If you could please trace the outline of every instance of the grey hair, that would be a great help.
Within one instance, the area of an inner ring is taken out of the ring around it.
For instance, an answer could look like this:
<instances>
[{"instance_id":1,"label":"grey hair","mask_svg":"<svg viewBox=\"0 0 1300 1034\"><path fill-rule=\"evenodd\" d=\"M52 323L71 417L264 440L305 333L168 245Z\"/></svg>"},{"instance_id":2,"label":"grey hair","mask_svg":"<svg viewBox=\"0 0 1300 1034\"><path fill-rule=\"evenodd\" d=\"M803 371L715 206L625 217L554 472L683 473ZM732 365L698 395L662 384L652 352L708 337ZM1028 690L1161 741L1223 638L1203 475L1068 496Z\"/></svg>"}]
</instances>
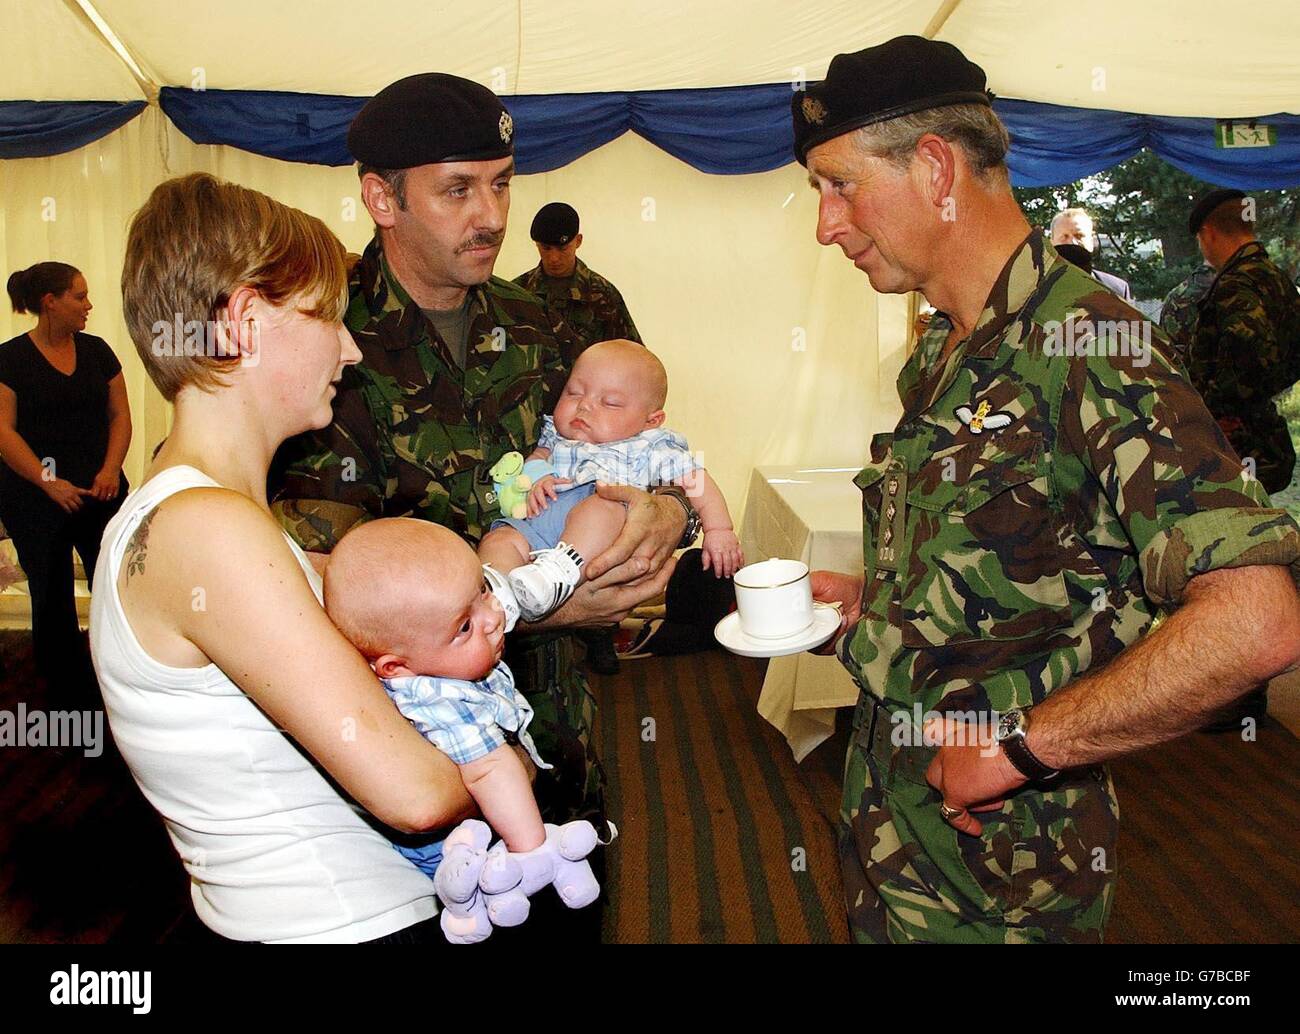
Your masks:
<instances>
[{"instance_id":1,"label":"grey hair","mask_svg":"<svg viewBox=\"0 0 1300 1034\"><path fill-rule=\"evenodd\" d=\"M1004 179L1007 174L1005 158L1010 146L1008 130L989 106L981 104L961 104L928 109L859 128L855 135L860 150L870 156L882 158L901 169L909 165L921 136L932 134L961 147L973 172L986 182Z\"/></svg>"}]
</instances>

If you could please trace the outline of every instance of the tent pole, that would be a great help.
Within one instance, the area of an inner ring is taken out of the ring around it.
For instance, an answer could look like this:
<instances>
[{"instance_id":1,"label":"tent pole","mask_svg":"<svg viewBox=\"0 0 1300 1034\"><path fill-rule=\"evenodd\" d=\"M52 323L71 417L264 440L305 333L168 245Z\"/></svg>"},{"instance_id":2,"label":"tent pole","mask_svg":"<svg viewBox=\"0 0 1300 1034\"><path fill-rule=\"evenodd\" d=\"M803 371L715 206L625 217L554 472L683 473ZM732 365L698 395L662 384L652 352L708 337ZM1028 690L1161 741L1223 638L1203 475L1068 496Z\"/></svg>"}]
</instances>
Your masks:
<instances>
[{"instance_id":1,"label":"tent pole","mask_svg":"<svg viewBox=\"0 0 1300 1034\"><path fill-rule=\"evenodd\" d=\"M150 69L146 70L135 56L131 53L93 5L92 0L63 0L73 15L89 25L104 42L123 62L150 104L156 104L159 95L160 83Z\"/></svg>"},{"instance_id":2,"label":"tent pole","mask_svg":"<svg viewBox=\"0 0 1300 1034\"><path fill-rule=\"evenodd\" d=\"M931 19L922 34L926 39L934 39L951 15L960 4L961 0L944 0Z\"/></svg>"}]
</instances>

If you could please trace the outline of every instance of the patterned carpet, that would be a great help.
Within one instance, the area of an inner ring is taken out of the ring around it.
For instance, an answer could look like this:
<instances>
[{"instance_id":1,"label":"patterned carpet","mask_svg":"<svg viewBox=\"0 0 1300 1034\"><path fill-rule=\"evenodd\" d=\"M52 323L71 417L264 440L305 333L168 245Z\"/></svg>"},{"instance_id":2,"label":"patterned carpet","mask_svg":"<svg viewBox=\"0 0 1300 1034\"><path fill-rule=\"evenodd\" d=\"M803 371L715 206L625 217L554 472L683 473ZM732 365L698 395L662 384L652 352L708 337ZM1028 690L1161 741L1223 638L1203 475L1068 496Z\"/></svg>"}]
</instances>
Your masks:
<instances>
[{"instance_id":1,"label":"patterned carpet","mask_svg":"<svg viewBox=\"0 0 1300 1034\"><path fill-rule=\"evenodd\" d=\"M842 762L847 742L847 710L837 735L797 767L783 739L755 711L764 663L708 652L670 659L625 662L620 676L592 680L602 711L602 749L610 776L614 816L623 834L610 855L612 907L606 917L607 942L839 942L847 939L833 839ZM1122 809L1118 888L1106 940L1115 943L1296 942L1300 933L1300 741L1278 723L1266 719L1252 743L1233 735L1193 734L1112 766ZM645 718L655 718L653 742L642 737ZM802 847L807 869L791 866Z\"/></svg>"},{"instance_id":2,"label":"patterned carpet","mask_svg":"<svg viewBox=\"0 0 1300 1034\"><path fill-rule=\"evenodd\" d=\"M832 835L846 729L797 767L781 737L755 711L764 663L710 653L624 663L620 676L592 679L602 710L598 734L610 779L611 810L622 834L609 853L611 904L605 916L607 942L844 942L847 937ZM1300 742L1278 723L1266 721L1253 743L1234 736L1193 735L1115 766L1122 811L1119 889L1107 939L1113 942L1295 942L1300 933ZM101 758L85 758L78 748L0 749L0 942L146 943L187 939L188 885L159 823L110 745ZM0 632L0 709L52 706L31 672L29 637Z\"/></svg>"},{"instance_id":3,"label":"patterned carpet","mask_svg":"<svg viewBox=\"0 0 1300 1034\"><path fill-rule=\"evenodd\" d=\"M592 679L601 708L601 743L609 778L613 816L623 834L610 854L612 902L606 918L606 940L620 942L829 942L847 939L831 823L823 803L836 794L837 777L818 767L797 768L783 738L754 710L764 663L712 652L681 657L625 662L619 677Z\"/></svg>"}]
</instances>

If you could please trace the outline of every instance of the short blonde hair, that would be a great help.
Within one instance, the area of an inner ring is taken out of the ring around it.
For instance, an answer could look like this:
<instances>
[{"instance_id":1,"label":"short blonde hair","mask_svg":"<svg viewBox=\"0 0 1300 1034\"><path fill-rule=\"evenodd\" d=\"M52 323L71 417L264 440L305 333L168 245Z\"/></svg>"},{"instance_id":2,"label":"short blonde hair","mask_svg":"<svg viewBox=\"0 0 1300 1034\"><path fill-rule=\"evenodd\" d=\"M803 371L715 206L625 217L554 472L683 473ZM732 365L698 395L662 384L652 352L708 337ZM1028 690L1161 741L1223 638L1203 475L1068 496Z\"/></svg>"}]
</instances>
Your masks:
<instances>
[{"instance_id":1,"label":"short blonde hair","mask_svg":"<svg viewBox=\"0 0 1300 1034\"><path fill-rule=\"evenodd\" d=\"M211 326L235 289L246 284L272 304L280 306L292 298L302 297L301 312L326 321L340 320L346 305L345 248L321 220L259 193L200 172L162 182L134 216L129 229L122 279L124 317L134 344L151 379L169 402L188 384L207 391L225 384L221 374L233 358L209 354L209 349L157 348L160 327Z\"/></svg>"}]
</instances>

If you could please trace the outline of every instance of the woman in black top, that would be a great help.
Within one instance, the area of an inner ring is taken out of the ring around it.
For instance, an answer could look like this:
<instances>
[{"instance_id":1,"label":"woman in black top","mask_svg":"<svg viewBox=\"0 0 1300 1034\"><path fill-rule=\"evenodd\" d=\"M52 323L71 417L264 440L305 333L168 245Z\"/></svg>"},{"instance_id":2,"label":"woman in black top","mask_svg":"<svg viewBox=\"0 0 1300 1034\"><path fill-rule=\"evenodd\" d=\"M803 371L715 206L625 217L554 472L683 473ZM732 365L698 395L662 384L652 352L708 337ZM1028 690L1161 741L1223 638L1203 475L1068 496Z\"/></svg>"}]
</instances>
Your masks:
<instances>
[{"instance_id":1,"label":"woman in black top","mask_svg":"<svg viewBox=\"0 0 1300 1034\"><path fill-rule=\"evenodd\" d=\"M20 563L27 577L32 601L34 650L37 668L54 689L78 689L95 683L87 649L79 630L75 608L72 549L76 548L90 583L104 527L120 505L129 487L120 470L131 438L131 418L120 364L104 340L83 332L91 307L85 278L75 267L59 262L43 262L9 276L7 288L15 312L37 315L33 329L0 345L0 519L14 541Z\"/></svg>"}]
</instances>

